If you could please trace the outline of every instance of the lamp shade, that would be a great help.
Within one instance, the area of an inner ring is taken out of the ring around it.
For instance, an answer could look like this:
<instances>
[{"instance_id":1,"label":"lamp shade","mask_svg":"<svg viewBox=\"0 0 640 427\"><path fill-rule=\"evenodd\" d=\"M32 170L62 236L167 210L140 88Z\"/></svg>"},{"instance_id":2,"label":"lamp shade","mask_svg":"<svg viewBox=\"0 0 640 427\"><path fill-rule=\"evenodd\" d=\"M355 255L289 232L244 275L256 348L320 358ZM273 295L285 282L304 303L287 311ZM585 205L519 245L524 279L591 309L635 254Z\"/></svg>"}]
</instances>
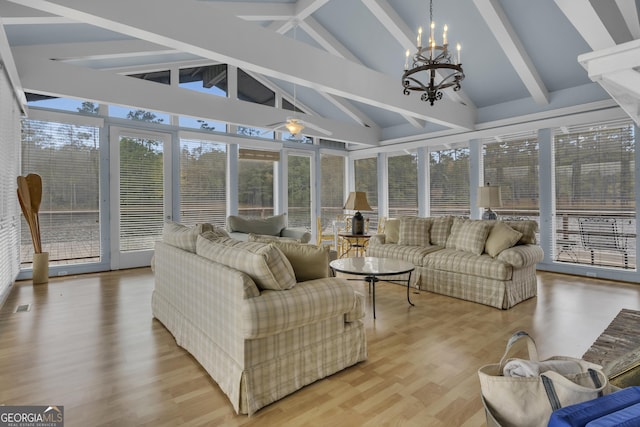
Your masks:
<instances>
[{"instance_id":1,"label":"lamp shade","mask_svg":"<svg viewBox=\"0 0 640 427\"><path fill-rule=\"evenodd\" d=\"M488 186L480 187L478 189L477 206L482 208L501 207L502 205L501 194L499 186Z\"/></svg>"},{"instance_id":2,"label":"lamp shade","mask_svg":"<svg viewBox=\"0 0 640 427\"><path fill-rule=\"evenodd\" d=\"M372 209L368 203L365 192L350 192L347 200L343 208L343 209L350 210L360 211L362 210L367 211L371 211Z\"/></svg>"}]
</instances>

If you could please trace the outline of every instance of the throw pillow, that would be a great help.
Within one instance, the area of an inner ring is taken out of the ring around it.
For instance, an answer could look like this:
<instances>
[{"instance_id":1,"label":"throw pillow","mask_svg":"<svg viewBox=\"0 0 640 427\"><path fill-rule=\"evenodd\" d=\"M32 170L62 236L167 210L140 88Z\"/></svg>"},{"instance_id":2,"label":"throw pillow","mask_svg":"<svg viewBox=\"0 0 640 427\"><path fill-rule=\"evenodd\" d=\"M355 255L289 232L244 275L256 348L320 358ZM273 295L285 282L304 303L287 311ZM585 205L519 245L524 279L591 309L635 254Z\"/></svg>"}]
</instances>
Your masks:
<instances>
[{"instance_id":1,"label":"throw pillow","mask_svg":"<svg viewBox=\"0 0 640 427\"><path fill-rule=\"evenodd\" d=\"M484 251L486 241L492 226L490 222L479 220L474 220L455 218L451 228L451 233L446 243L446 248L454 249L472 253L480 256Z\"/></svg>"},{"instance_id":2,"label":"throw pillow","mask_svg":"<svg viewBox=\"0 0 640 427\"><path fill-rule=\"evenodd\" d=\"M504 250L514 246L519 241L522 236L521 232L515 230L499 220L492 228L487 238L485 245L485 252L494 258Z\"/></svg>"},{"instance_id":3,"label":"throw pillow","mask_svg":"<svg viewBox=\"0 0 640 427\"><path fill-rule=\"evenodd\" d=\"M301 282L315 279L324 278L329 276L329 247L304 244L281 240L271 243L275 246L280 249L291 263L297 282Z\"/></svg>"},{"instance_id":4,"label":"throw pillow","mask_svg":"<svg viewBox=\"0 0 640 427\"><path fill-rule=\"evenodd\" d=\"M196 239L203 231L212 230L214 227L210 224L198 224L194 226L188 226L175 222L169 221L164 224L163 229L162 240L168 244L190 252L195 253L196 249Z\"/></svg>"},{"instance_id":5,"label":"throw pillow","mask_svg":"<svg viewBox=\"0 0 640 427\"><path fill-rule=\"evenodd\" d=\"M445 247L450 232L453 221L453 217L449 216L445 216L443 217L433 217L430 232L430 238L431 244Z\"/></svg>"},{"instance_id":6,"label":"throw pillow","mask_svg":"<svg viewBox=\"0 0 640 427\"><path fill-rule=\"evenodd\" d=\"M385 243L398 243L399 239L400 220L395 218L390 218L386 220L384 225Z\"/></svg>"},{"instance_id":7,"label":"throw pillow","mask_svg":"<svg viewBox=\"0 0 640 427\"><path fill-rule=\"evenodd\" d=\"M419 246L430 246L430 237L429 232L431 224L431 218L405 217L400 217L399 237L398 244L402 245Z\"/></svg>"},{"instance_id":8,"label":"throw pillow","mask_svg":"<svg viewBox=\"0 0 640 427\"><path fill-rule=\"evenodd\" d=\"M251 233L265 235L279 236L281 232L286 226L286 217L285 213L280 215L273 216L266 218L246 218L231 215L227 219L227 226L230 232L236 232Z\"/></svg>"},{"instance_id":9,"label":"throw pillow","mask_svg":"<svg viewBox=\"0 0 640 427\"><path fill-rule=\"evenodd\" d=\"M293 288L296 283L295 275L291 264L280 249L271 244L267 244L256 242L244 242L231 239L222 239L211 241L202 236L198 236L196 243L196 253L211 260L243 272L252 278L258 287L262 290L284 290Z\"/></svg>"},{"instance_id":10,"label":"throw pillow","mask_svg":"<svg viewBox=\"0 0 640 427\"><path fill-rule=\"evenodd\" d=\"M508 225L515 230L521 232L522 236L516 244L536 244L536 236L535 234L538 229L538 223L534 220L514 220L510 221L504 221L505 224Z\"/></svg>"}]
</instances>

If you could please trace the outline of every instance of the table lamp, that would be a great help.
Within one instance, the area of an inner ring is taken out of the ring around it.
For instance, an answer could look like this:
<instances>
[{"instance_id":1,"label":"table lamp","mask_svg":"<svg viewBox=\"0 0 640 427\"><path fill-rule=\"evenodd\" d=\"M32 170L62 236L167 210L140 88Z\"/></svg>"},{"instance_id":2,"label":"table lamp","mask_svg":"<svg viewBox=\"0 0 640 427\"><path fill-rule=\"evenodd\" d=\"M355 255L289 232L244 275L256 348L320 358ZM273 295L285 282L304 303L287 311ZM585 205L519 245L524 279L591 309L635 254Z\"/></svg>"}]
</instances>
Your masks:
<instances>
[{"instance_id":1,"label":"table lamp","mask_svg":"<svg viewBox=\"0 0 640 427\"><path fill-rule=\"evenodd\" d=\"M343 209L348 210L355 210L356 212L352 219L352 233L361 235L364 234L364 218L360 211L361 210L370 211L372 210L367 201L366 194L365 192L350 192L350 193L346 202Z\"/></svg>"},{"instance_id":2,"label":"table lamp","mask_svg":"<svg viewBox=\"0 0 640 427\"><path fill-rule=\"evenodd\" d=\"M483 213L482 218L484 220L494 220L498 219L497 214L491 210L491 207L501 207L502 205L501 194L499 186L491 186L488 182L487 185L483 187L478 187L477 207L487 208L487 210Z\"/></svg>"}]
</instances>

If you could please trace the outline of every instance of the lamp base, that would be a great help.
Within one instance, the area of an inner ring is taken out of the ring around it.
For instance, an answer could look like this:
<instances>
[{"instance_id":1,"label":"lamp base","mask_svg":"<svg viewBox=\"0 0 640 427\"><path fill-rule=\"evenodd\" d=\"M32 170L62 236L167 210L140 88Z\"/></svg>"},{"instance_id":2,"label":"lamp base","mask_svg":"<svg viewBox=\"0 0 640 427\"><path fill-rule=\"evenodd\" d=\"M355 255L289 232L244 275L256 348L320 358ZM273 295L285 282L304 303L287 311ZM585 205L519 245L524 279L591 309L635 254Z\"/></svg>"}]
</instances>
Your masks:
<instances>
[{"instance_id":1,"label":"lamp base","mask_svg":"<svg viewBox=\"0 0 640 427\"><path fill-rule=\"evenodd\" d=\"M487 210L483 213L482 218L484 220L497 220L498 218L497 214L489 208L487 208Z\"/></svg>"},{"instance_id":2,"label":"lamp base","mask_svg":"<svg viewBox=\"0 0 640 427\"><path fill-rule=\"evenodd\" d=\"M358 235L363 235L364 233L364 218L362 214L359 211L353 216L352 221L352 233Z\"/></svg>"}]
</instances>

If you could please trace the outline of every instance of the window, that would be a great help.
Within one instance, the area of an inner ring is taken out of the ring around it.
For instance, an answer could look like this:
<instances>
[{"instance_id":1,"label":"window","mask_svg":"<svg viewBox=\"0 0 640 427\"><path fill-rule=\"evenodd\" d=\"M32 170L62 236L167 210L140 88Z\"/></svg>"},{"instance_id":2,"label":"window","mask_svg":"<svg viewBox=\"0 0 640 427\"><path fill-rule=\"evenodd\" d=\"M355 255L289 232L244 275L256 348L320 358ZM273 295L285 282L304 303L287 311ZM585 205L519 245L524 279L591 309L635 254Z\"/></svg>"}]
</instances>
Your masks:
<instances>
[{"instance_id":1,"label":"window","mask_svg":"<svg viewBox=\"0 0 640 427\"><path fill-rule=\"evenodd\" d=\"M417 216L418 212L418 180L417 157L414 153L407 155L388 157L388 191L389 217L412 216Z\"/></svg>"},{"instance_id":2,"label":"window","mask_svg":"<svg viewBox=\"0 0 640 427\"><path fill-rule=\"evenodd\" d=\"M467 216L470 214L469 202L470 198L469 185L469 148L456 148L430 152L430 216L454 215Z\"/></svg>"},{"instance_id":3,"label":"window","mask_svg":"<svg viewBox=\"0 0 640 427\"><path fill-rule=\"evenodd\" d=\"M332 228L332 221L339 215L343 213L344 200L345 168L345 157L326 154L321 154L321 177L320 181L321 189L321 194L320 209L321 213L322 229L325 230Z\"/></svg>"},{"instance_id":4,"label":"window","mask_svg":"<svg viewBox=\"0 0 640 427\"><path fill-rule=\"evenodd\" d=\"M35 172L41 176L43 185L42 199L39 212L39 217L43 250L48 252L51 265L73 264L99 261L101 256L100 244L99 189L99 129L95 127L31 120L23 120L22 129L22 175ZM23 264L31 262L33 250L28 226L22 218L21 239L21 260Z\"/></svg>"},{"instance_id":5,"label":"window","mask_svg":"<svg viewBox=\"0 0 640 427\"><path fill-rule=\"evenodd\" d=\"M275 92L265 86L246 72L239 68L237 69L238 83L238 99L250 102L275 107Z\"/></svg>"},{"instance_id":6,"label":"window","mask_svg":"<svg viewBox=\"0 0 640 427\"><path fill-rule=\"evenodd\" d=\"M502 137L499 143L494 139L484 144L483 160L484 168L484 184L489 183L500 187L502 203L502 207L491 207L501 219L531 219L539 221L538 145L537 137L532 135L522 136L510 138Z\"/></svg>"},{"instance_id":7,"label":"window","mask_svg":"<svg viewBox=\"0 0 640 427\"><path fill-rule=\"evenodd\" d=\"M272 216L274 212L274 176L275 162L279 160L279 153L266 151L244 149L240 149L238 167L238 194L239 214L243 216L258 217L265 217Z\"/></svg>"},{"instance_id":8,"label":"window","mask_svg":"<svg viewBox=\"0 0 640 427\"><path fill-rule=\"evenodd\" d=\"M555 169L556 213L555 217L556 249L554 256L556 261L620 268L635 268L635 224L636 218L635 195L635 149L633 125L628 120L585 127L559 130L555 136Z\"/></svg>"},{"instance_id":9,"label":"window","mask_svg":"<svg viewBox=\"0 0 640 427\"><path fill-rule=\"evenodd\" d=\"M364 217L370 219L369 230L376 230L378 221L378 200L377 177L377 158L367 158L363 159L355 160L354 165L355 187L355 191L359 191L366 192L368 202L373 211L369 213L363 211Z\"/></svg>"},{"instance_id":10,"label":"window","mask_svg":"<svg viewBox=\"0 0 640 427\"><path fill-rule=\"evenodd\" d=\"M288 159L288 227L302 227L310 229L311 225L311 157L303 155L289 154Z\"/></svg>"},{"instance_id":11,"label":"window","mask_svg":"<svg viewBox=\"0 0 640 427\"><path fill-rule=\"evenodd\" d=\"M218 96L226 97L228 84L227 75L227 64L216 64L207 66L187 68L180 69L179 74L179 87L200 92L203 92Z\"/></svg>"},{"instance_id":12,"label":"window","mask_svg":"<svg viewBox=\"0 0 640 427\"><path fill-rule=\"evenodd\" d=\"M227 213L226 208L226 145L206 141L188 140L183 139L180 143L180 222L189 225L194 225L198 223L211 223L221 227L225 226Z\"/></svg>"}]
</instances>

